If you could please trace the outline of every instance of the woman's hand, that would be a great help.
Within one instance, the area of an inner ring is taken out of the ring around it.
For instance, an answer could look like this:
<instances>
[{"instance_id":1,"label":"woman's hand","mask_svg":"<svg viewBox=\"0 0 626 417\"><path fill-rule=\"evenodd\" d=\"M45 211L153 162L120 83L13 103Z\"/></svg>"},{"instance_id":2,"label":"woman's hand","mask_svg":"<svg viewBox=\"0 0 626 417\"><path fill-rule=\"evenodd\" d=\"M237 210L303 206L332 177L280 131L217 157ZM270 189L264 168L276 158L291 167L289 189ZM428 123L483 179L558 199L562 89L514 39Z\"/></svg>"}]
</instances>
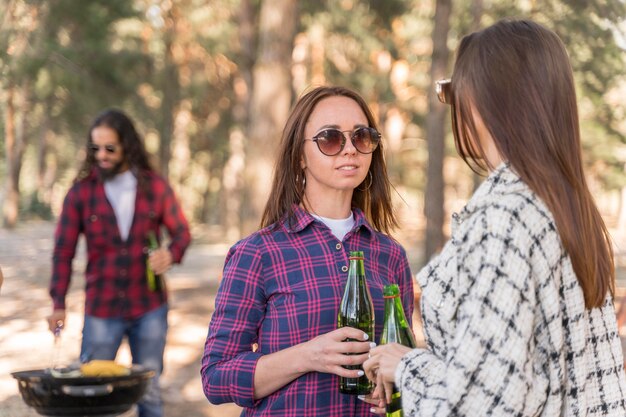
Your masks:
<instances>
[{"instance_id":1,"label":"woman's hand","mask_svg":"<svg viewBox=\"0 0 626 417\"><path fill-rule=\"evenodd\" d=\"M372 396L384 399L386 403L391 402L391 398L395 377L395 371L402 357L407 353L413 349L396 343L393 343L375 347L370 350L369 358L363 363L363 367L367 376L372 382L376 383L376 388Z\"/></svg>"},{"instance_id":2,"label":"woman's hand","mask_svg":"<svg viewBox=\"0 0 626 417\"><path fill-rule=\"evenodd\" d=\"M342 366L355 365L361 365L368 357L371 347L376 345L368 339L368 335L362 331L351 327L343 327L322 335L318 336L304 344L308 358L310 358L306 372L313 371L336 374L336 375L348 378L356 378L363 375L363 370L352 370L346 369ZM351 339L356 341L343 342L347 339Z\"/></svg>"},{"instance_id":3,"label":"woman's hand","mask_svg":"<svg viewBox=\"0 0 626 417\"><path fill-rule=\"evenodd\" d=\"M254 399L262 398L276 391L295 379L308 372L317 372L330 373L349 378L356 378L365 374L359 369L352 370L342 367L348 365L360 365L367 359L371 346L376 344L370 342L366 333L354 328L344 327L316 337L308 341L277 352L262 356L257 363L254 378ZM342 342L346 339L352 339L357 341ZM353 353L347 356L346 353Z\"/></svg>"},{"instance_id":4,"label":"woman's hand","mask_svg":"<svg viewBox=\"0 0 626 417\"><path fill-rule=\"evenodd\" d=\"M378 393L379 391L377 387L373 392L367 395L359 395L358 398L362 401L371 405L370 412L380 415L385 415L386 411L386 404L385 400L380 397Z\"/></svg>"}]
</instances>

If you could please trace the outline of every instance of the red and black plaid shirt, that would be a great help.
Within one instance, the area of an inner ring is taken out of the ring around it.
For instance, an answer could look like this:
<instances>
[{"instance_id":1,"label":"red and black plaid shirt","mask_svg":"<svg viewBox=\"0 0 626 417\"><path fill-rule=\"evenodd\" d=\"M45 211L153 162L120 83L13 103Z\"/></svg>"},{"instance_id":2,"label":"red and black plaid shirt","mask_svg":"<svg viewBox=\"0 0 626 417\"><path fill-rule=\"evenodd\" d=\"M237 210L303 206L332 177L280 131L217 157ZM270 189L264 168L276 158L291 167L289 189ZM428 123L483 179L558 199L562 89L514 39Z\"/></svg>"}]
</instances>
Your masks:
<instances>
[{"instance_id":1,"label":"red and black plaid shirt","mask_svg":"<svg viewBox=\"0 0 626 417\"><path fill-rule=\"evenodd\" d=\"M153 230L158 239L160 227L164 225L171 240L169 247L174 263L179 263L191 239L188 224L171 188L164 178L152 172L141 172L137 188L134 217L127 241L122 241L113 209L106 197L103 183L94 173L73 185L65 198L61 215L55 233L55 244L53 256L53 271L50 287L50 293L55 309L64 309L66 296L72 273L72 263L80 234L84 233L87 247L85 314L105 318L115 317L136 318L164 304L168 298L165 291L152 292L147 288L146 271L147 241L148 231Z\"/></svg>"}]
</instances>

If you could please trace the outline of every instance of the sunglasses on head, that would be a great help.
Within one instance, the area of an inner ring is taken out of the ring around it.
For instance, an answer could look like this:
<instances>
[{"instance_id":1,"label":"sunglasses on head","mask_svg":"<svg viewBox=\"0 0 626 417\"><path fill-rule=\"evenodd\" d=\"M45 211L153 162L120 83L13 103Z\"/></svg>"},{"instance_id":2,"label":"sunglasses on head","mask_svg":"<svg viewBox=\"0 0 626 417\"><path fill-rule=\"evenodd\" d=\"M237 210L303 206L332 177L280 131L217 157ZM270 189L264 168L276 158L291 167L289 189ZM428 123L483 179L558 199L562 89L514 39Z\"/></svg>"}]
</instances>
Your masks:
<instances>
[{"instance_id":1,"label":"sunglasses on head","mask_svg":"<svg viewBox=\"0 0 626 417\"><path fill-rule=\"evenodd\" d=\"M444 79L436 81L435 86L435 90L438 98L441 103L448 104L452 104L451 88L451 79Z\"/></svg>"},{"instance_id":2,"label":"sunglasses on head","mask_svg":"<svg viewBox=\"0 0 626 417\"><path fill-rule=\"evenodd\" d=\"M103 146L104 150L108 153L115 153L117 150L117 145L109 144ZM92 153L98 153L101 148L101 146L93 144L90 144L89 147L90 151L94 152Z\"/></svg>"},{"instance_id":3,"label":"sunglasses on head","mask_svg":"<svg viewBox=\"0 0 626 417\"><path fill-rule=\"evenodd\" d=\"M325 129L316 134L312 139L305 139L316 143L319 149L324 155L331 156L337 155L344 149L346 142L346 138L345 133L350 133L350 140L357 151L363 154L368 154L373 152L377 147L381 139L381 135L376 129L369 127L360 127L354 130L343 131L333 128Z\"/></svg>"}]
</instances>

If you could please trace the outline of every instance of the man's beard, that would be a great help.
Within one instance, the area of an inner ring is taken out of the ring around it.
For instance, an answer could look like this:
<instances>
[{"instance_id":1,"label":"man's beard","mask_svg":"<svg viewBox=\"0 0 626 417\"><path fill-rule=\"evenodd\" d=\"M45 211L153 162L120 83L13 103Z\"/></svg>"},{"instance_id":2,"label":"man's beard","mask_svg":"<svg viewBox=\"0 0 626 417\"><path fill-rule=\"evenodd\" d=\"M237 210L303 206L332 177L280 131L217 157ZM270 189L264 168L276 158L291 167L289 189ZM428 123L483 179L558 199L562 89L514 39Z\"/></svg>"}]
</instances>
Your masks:
<instances>
[{"instance_id":1,"label":"man's beard","mask_svg":"<svg viewBox=\"0 0 626 417\"><path fill-rule=\"evenodd\" d=\"M111 179L113 178L120 173L122 167L124 163L124 161L120 161L110 168L103 168L98 165L97 164L97 169L99 177L102 181L106 181Z\"/></svg>"}]
</instances>

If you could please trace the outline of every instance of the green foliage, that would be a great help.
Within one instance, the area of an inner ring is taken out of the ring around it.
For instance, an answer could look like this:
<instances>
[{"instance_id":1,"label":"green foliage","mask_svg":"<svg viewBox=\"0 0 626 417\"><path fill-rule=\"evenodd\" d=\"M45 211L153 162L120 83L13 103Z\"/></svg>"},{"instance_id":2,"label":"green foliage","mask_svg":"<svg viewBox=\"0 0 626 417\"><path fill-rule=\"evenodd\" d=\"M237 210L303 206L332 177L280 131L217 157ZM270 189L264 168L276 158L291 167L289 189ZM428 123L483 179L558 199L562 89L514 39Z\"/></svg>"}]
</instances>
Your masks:
<instances>
[{"instance_id":1,"label":"green foliage","mask_svg":"<svg viewBox=\"0 0 626 417\"><path fill-rule=\"evenodd\" d=\"M5 11L9 23L0 28L0 89L12 87L28 93L28 106L18 110L28 113L27 137L40 138L40 126L47 125L56 140L50 145L55 153L58 181L68 181L68 171L77 168L77 152L82 146L89 121L104 107L121 106L137 119L141 131L152 135L163 119L163 103L173 73L179 84L173 108L175 115L184 110L189 118L183 132L188 139L190 165L203 167L212 185L205 184L192 211L210 213L211 219L220 220L215 211L220 206L219 179L229 155L229 139L233 131L248 132L247 104L258 36L258 14L263 0L173 0L169 2L146 0L10 0ZM297 2L299 18L296 52L303 54L295 64L306 73L293 89L299 90L318 80L313 78L321 68L324 83L346 85L359 91L374 107L384 128L391 114L401 114L405 122L399 149L389 154L389 167L395 182L419 193L424 189L427 154L424 129L430 80L431 33L435 2L422 0L313 0ZM570 53L578 87L585 157L592 171L608 189L624 187L624 154L614 151L626 143L624 101L615 99L617 88L624 88L625 51L616 42L614 32L626 14L626 2L597 0L517 1L491 0L478 15L475 2L453 2L449 47L454 49L463 35L507 16L530 17L557 31ZM27 211L47 215L31 189L23 200ZM250 4L252 36L244 37L243 4ZM312 53L314 47L323 52L321 64ZM166 45L172 45L172 55L166 55ZM0 132L4 131L4 118L0 118ZM0 165L0 179L6 175ZM181 187L188 187L183 177Z\"/></svg>"},{"instance_id":2,"label":"green foliage","mask_svg":"<svg viewBox=\"0 0 626 417\"><path fill-rule=\"evenodd\" d=\"M40 200L37 192L32 192L30 196L28 203L25 207L20 213L20 218L27 220L32 219L47 220L51 220L53 217L50 205Z\"/></svg>"}]
</instances>

